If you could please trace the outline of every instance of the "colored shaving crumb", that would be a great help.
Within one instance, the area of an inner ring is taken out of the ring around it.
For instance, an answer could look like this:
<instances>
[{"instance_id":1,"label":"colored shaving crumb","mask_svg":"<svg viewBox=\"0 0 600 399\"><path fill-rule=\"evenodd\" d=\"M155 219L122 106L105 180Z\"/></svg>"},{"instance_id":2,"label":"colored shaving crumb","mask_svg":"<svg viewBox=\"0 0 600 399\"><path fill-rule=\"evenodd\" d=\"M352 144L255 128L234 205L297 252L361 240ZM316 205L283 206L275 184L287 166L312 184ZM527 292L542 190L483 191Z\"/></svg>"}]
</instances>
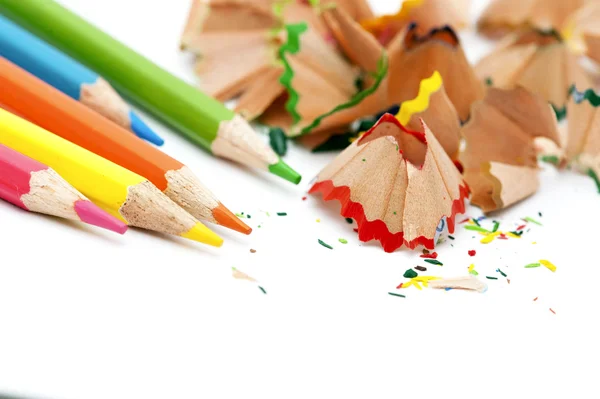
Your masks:
<instances>
[{"instance_id":1,"label":"colored shaving crumb","mask_svg":"<svg viewBox=\"0 0 600 399\"><path fill-rule=\"evenodd\" d=\"M520 231L524 229L526 226L527 225L521 225L517 227L516 231Z\"/></svg>"},{"instance_id":2,"label":"colored shaving crumb","mask_svg":"<svg viewBox=\"0 0 600 399\"><path fill-rule=\"evenodd\" d=\"M487 279L492 280L498 280L498 278L496 277L486 276Z\"/></svg>"},{"instance_id":3,"label":"colored shaving crumb","mask_svg":"<svg viewBox=\"0 0 600 399\"><path fill-rule=\"evenodd\" d=\"M467 230L476 231L484 233L491 233L490 231L483 228L479 226L469 225L468 225L464 227Z\"/></svg>"},{"instance_id":4,"label":"colored shaving crumb","mask_svg":"<svg viewBox=\"0 0 600 399\"><path fill-rule=\"evenodd\" d=\"M235 213L235 215L239 218L244 218L244 217L243 213Z\"/></svg>"},{"instance_id":5,"label":"colored shaving crumb","mask_svg":"<svg viewBox=\"0 0 600 399\"><path fill-rule=\"evenodd\" d=\"M438 255L437 252L432 252L434 253L428 253L420 255L421 258L436 259Z\"/></svg>"},{"instance_id":6,"label":"colored shaving crumb","mask_svg":"<svg viewBox=\"0 0 600 399\"><path fill-rule=\"evenodd\" d=\"M437 260L433 259L425 259L424 261L431 264L441 266L443 266L443 263Z\"/></svg>"},{"instance_id":7,"label":"colored shaving crumb","mask_svg":"<svg viewBox=\"0 0 600 399\"><path fill-rule=\"evenodd\" d=\"M418 276L418 273L411 269L407 269L403 276L403 277L408 278L414 278Z\"/></svg>"},{"instance_id":8,"label":"colored shaving crumb","mask_svg":"<svg viewBox=\"0 0 600 399\"><path fill-rule=\"evenodd\" d=\"M459 223L459 224L463 224L466 223L470 221L470 218L467 218L465 219L460 222Z\"/></svg>"},{"instance_id":9,"label":"colored shaving crumb","mask_svg":"<svg viewBox=\"0 0 600 399\"><path fill-rule=\"evenodd\" d=\"M318 239L318 243L324 247L329 248L327 249L332 249L334 248L322 241L323 240Z\"/></svg>"},{"instance_id":10,"label":"colored shaving crumb","mask_svg":"<svg viewBox=\"0 0 600 399\"><path fill-rule=\"evenodd\" d=\"M479 219L470 219L478 226L480 226L480 224L478 220Z\"/></svg>"},{"instance_id":11,"label":"colored shaving crumb","mask_svg":"<svg viewBox=\"0 0 600 399\"><path fill-rule=\"evenodd\" d=\"M428 282L432 280L436 280L440 279L439 277L431 276L419 276L411 279L407 282L401 284L396 288L407 288L411 286L411 285L420 290L423 288L420 284L423 284L424 287L428 287Z\"/></svg>"},{"instance_id":12,"label":"colored shaving crumb","mask_svg":"<svg viewBox=\"0 0 600 399\"><path fill-rule=\"evenodd\" d=\"M538 297L535 297L533 300L534 302L538 300Z\"/></svg>"},{"instance_id":13,"label":"colored shaving crumb","mask_svg":"<svg viewBox=\"0 0 600 399\"><path fill-rule=\"evenodd\" d=\"M507 275L502 271L498 268L498 269L495 270L500 273L503 277L507 277Z\"/></svg>"},{"instance_id":14,"label":"colored shaving crumb","mask_svg":"<svg viewBox=\"0 0 600 399\"><path fill-rule=\"evenodd\" d=\"M538 212L538 214L540 218L543 217L542 213L540 212Z\"/></svg>"},{"instance_id":15,"label":"colored shaving crumb","mask_svg":"<svg viewBox=\"0 0 600 399\"><path fill-rule=\"evenodd\" d=\"M277 212L277 215L280 216L287 216L287 213L285 212Z\"/></svg>"},{"instance_id":16,"label":"colored shaving crumb","mask_svg":"<svg viewBox=\"0 0 600 399\"><path fill-rule=\"evenodd\" d=\"M303 198L302 196L302 201L304 201L308 198L305 196Z\"/></svg>"},{"instance_id":17,"label":"colored shaving crumb","mask_svg":"<svg viewBox=\"0 0 600 399\"><path fill-rule=\"evenodd\" d=\"M404 295L391 292L388 292L389 295L403 298L406 298L406 296Z\"/></svg>"},{"instance_id":18,"label":"colored shaving crumb","mask_svg":"<svg viewBox=\"0 0 600 399\"><path fill-rule=\"evenodd\" d=\"M348 242L347 240L343 238L339 238L338 241L343 244L347 244Z\"/></svg>"},{"instance_id":19,"label":"colored shaving crumb","mask_svg":"<svg viewBox=\"0 0 600 399\"><path fill-rule=\"evenodd\" d=\"M478 272L474 270L475 265L473 264L471 264L468 269L469 274L476 276L480 274Z\"/></svg>"},{"instance_id":20,"label":"colored shaving crumb","mask_svg":"<svg viewBox=\"0 0 600 399\"><path fill-rule=\"evenodd\" d=\"M453 235L448 235L448 238L452 240L455 240L455 237L451 236Z\"/></svg>"},{"instance_id":21,"label":"colored shaving crumb","mask_svg":"<svg viewBox=\"0 0 600 399\"><path fill-rule=\"evenodd\" d=\"M317 218L316 221L318 223L320 223L321 219L320 221L320 218Z\"/></svg>"},{"instance_id":22,"label":"colored shaving crumb","mask_svg":"<svg viewBox=\"0 0 600 399\"><path fill-rule=\"evenodd\" d=\"M555 265L547 260L540 260L539 263L549 269L550 271L555 272L556 272L557 268Z\"/></svg>"},{"instance_id":23,"label":"colored shaving crumb","mask_svg":"<svg viewBox=\"0 0 600 399\"><path fill-rule=\"evenodd\" d=\"M472 257L476 255L476 250L468 250L468 255Z\"/></svg>"},{"instance_id":24,"label":"colored shaving crumb","mask_svg":"<svg viewBox=\"0 0 600 399\"><path fill-rule=\"evenodd\" d=\"M480 242L483 244L488 244L492 242L500 233L501 232L496 232L494 233L490 233L485 236Z\"/></svg>"},{"instance_id":25,"label":"colored shaving crumb","mask_svg":"<svg viewBox=\"0 0 600 399\"><path fill-rule=\"evenodd\" d=\"M256 250L254 249L250 249L250 253L256 253Z\"/></svg>"},{"instance_id":26,"label":"colored shaving crumb","mask_svg":"<svg viewBox=\"0 0 600 399\"><path fill-rule=\"evenodd\" d=\"M247 218L250 219L251 217L250 213L249 215L248 213Z\"/></svg>"},{"instance_id":27,"label":"colored shaving crumb","mask_svg":"<svg viewBox=\"0 0 600 399\"><path fill-rule=\"evenodd\" d=\"M419 271L425 271L428 269L425 267L421 266L417 266L413 269L415 269Z\"/></svg>"},{"instance_id":28,"label":"colored shaving crumb","mask_svg":"<svg viewBox=\"0 0 600 399\"><path fill-rule=\"evenodd\" d=\"M269 217L270 217L270 213L269 212L265 212L266 216Z\"/></svg>"},{"instance_id":29,"label":"colored shaving crumb","mask_svg":"<svg viewBox=\"0 0 600 399\"><path fill-rule=\"evenodd\" d=\"M548 309L554 314L556 314L556 312L551 308Z\"/></svg>"},{"instance_id":30,"label":"colored shaving crumb","mask_svg":"<svg viewBox=\"0 0 600 399\"><path fill-rule=\"evenodd\" d=\"M538 243L535 241L531 243L534 245L535 245Z\"/></svg>"},{"instance_id":31,"label":"colored shaving crumb","mask_svg":"<svg viewBox=\"0 0 600 399\"><path fill-rule=\"evenodd\" d=\"M532 263L527 265L526 264L525 268L536 268L541 266L541 264L539 263Z\"/></svg>"},{"instance_id":32,"label":"colored shaving crumb","mask_svg":"<svg viewBox=\"0 0 600 399\"><path fill-rule=\"evenodd\" d=\"M533 223L538 225L541 226L543 225L538 221L530 217L525 217L523 220L527 222Z\"/></svg>"},{"instance_id":33,"label":"colored shaving crumb","mask_svg":"<svg viewBox=\"0 0 600 399\"><path fill-rule=\"evenodd\" d=\"M349 224L353 224L353 219L351 218L345 218L346 222Z\"/></svg>"},{"instance_id":34,"label":"colored shaving crumb","mask_svg":"<svg viewBox=\"0 0 600 399\"><path fill-rule=\"evenodd\" d=\"M424 254L428 254L431 252L429 250L425 249L423 249L422 252Z\"/></svg>"},{"instance_id":35,"label":"colored shaving crumb","mask_svg":"<svg viewBox=\"0 0 600 399\"><path fill-rule=\"evenodd\" d=\"M262 287L260 286L257 287L264 293L262 294L267 294L266 290Z\"/></svg>"},{"instance_id":36,"label":"colored shaving crumb","mask_svg":"<svg viewBox=\"0 0 600 399\"><path fill-rule=\"evenodd\" d=\"M494 226L492 232L496 232L498 230L500 223L496 221L494 221Z\"/></svg>"}]
</instances>

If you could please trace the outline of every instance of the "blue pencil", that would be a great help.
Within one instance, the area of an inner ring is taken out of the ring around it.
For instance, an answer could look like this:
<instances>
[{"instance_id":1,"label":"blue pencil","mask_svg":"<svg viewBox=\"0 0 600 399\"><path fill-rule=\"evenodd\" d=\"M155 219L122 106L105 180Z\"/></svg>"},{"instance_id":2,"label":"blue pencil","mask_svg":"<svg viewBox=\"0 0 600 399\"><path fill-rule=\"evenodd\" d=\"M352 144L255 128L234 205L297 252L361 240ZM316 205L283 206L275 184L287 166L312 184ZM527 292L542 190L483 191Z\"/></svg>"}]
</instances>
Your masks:
<instances>
[{"instance_id":1,"label":"blue pencil","mask_svg":"<svg viewBox=\"0 0 600 399\"><path fill-rule=\"evenodd\" d=\"M7 19L0 15L0 56L4 57L47 83L125 128L132 131L139 137L157 145L162 145L165 141L152 130L133 112L131 108L109 84L97 74L76 61Z\"/></svg>"}]
</instances>

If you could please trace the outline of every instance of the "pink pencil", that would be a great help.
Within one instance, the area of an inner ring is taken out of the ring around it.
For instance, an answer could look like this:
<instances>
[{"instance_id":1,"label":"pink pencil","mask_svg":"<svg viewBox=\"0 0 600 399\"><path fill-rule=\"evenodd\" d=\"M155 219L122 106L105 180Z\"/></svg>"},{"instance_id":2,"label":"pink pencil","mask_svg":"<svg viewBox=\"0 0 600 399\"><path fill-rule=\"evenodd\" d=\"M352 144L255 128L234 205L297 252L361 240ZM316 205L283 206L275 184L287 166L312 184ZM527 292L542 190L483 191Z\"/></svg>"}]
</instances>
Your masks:
<instances>
[{"instance_id":1,"label":"pink pencil","mask_svg":"<svg viewBox=\"0 0 600 399\"><path fill-rule=\"evenodd\" d=\"M127 225L104 211L92 203L61 177L51 168L3 145L0 145L0 198L26 210L79 221L107 229L123 235L127 229Z\"/></svg>"}]
</instances>

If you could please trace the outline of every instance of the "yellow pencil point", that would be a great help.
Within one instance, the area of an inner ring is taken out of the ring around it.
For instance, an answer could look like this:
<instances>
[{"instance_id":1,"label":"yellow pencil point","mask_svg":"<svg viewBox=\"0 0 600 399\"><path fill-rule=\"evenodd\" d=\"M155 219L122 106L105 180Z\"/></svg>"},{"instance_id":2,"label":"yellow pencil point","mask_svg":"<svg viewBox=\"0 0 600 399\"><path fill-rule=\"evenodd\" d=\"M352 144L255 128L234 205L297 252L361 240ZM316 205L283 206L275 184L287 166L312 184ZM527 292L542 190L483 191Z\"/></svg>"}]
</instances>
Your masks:
<instances>
[{"instance_id":1,"label":"yellow pencil point","mask_svg":"<svg viewBox=\"0 0 600 399\"><path fill-rule=\"evenodd\" d=\"M182 237L216 247L221 247L223 243L223 239L207 227L201 223L197 223L196 225L192 227L189 231L181 235Z\"/></svg>"}]
</instances>

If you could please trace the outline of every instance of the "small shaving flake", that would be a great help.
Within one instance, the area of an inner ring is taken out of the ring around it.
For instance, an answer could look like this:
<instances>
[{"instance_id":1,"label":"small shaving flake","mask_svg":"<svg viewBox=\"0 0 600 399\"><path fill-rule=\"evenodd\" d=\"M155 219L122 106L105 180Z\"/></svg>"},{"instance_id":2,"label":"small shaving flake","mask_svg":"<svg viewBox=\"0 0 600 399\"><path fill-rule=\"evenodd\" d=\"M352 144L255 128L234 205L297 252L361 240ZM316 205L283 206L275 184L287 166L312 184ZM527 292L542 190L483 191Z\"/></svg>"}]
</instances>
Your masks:
<instances>
[{"instance_id":1,"label":"small shaving flake","mask_svg":"<svg viewBox=\"0 0 600 399\"><path fill-rule=\"evenodd\" d=\"M414 278L418 276L418 273L411 269L407 269L403 276L403 277L408 278Z\"/></svg>"},{"instance_id":2,"label":"small shaving flake","mask_svg":"<svg viewBox=\"0 0 600 399\"><path fill-rule=\"evenodd\" d=\"M498 230L500 223L496 221L494 221L494 226L492 232L496 232Z\"/></svg>"},{"instance_id":3,"label":"small shaving flake","mask_svg":"<svg viewBox=\"0 0 600 399\"><path fill-rule=\"evenodd\" d=\"M492 280L498 280L498 278L496 277L486 276L487 279Z\"/></svg>"},{"instance_id":4,"label":"small shaving flake","mask_svg":"<svg viewBox=\"0 0 600 399\"><path fill-rule=\"evenodd\" d=\"M421 258L434 259L436 259L438 255L437 252L432 252L434 253L427 253L420 255Z\"/></svg>"},{"instance_id":5,"label":"small shaving flake","mask_svg":"<svg viewBox=\"0 0 600 399\"><path fill-rule=\"evenodd\" d=\"M333 247L327 244L320 239L318 239L318 243L324 247L329 249L333 249Z\"/></svg>"},{"instance_id":6,"label":"small shaving flake","mask_svg":"<svg viewBox=\"0 0 600 399\"><path fill-rule=\"evenodd\" d=\"M522 219L527 222L536 224L540 226L542 226L542 224L538 221L530 217L526 217Z\"/></svg>"},{"instance_id":7,"label":"small shaving flake","mask_svg":"<svg viewBox=\"0 0 600 399\"><path fill-rule=\"evenodd\" d=\"M406 296L404 295L391 292L388 292L389 295L403 298L406 298Z\"/></svg>"},{"instance_id":8,"label":"small shaving flake","mask_svg":"<svg viewBox=\"0 0 600 399\"><path fill-rule=\"evenodd\" d=\"M262 294L267 294L266 290L262 287L260 286L257 287L264 293Z\"/></svg>"},{"instance_id":9,"label":"small shaving flake","mask_svg":"<svg viewBox=\"0 0 600 399\"><path fill-rule=\"evenodd\" d=\"M346 222L349 224L353 224L353 219L351 218L345 218Z\"/></svg>"},{"instance_id":10,"label":"small shaving flake","mask_svg":"<svg viewBox=\"0 0 600 399\"><path fill-rule=\"evenodd\" d=\"M479 226L469 225L468 225L464 227L466 228L464 229L474 231L485 233L491 233L490 231L483 228Z\"/></svg>"},{"instance_id":11,"label":"small shaving flake","mask_svg":"<svg viewBox=\"0 0 600 399\"><path fill-rule=\"evenodd\" d=\"M536 268L541 266L541 264L539 263L532 263L524 266L526 267L524 268Z\"/></svg>"},{"instance_id":12,"label":"small shaving flake","mask_svg":"<svg viewBox=\"0 0 600 399\"><path fill-rule=\"evenodd\" d=\"M347 240L343 238L339 238L338 241L343 244L347 244L348 242Z\"/></svg>"},{"instance_id":13,"label":"small shaving flake","mask_svg":"<svg viewBox=\"0 0 600 399\"><path fill-rule=\"evenodd\" d=\"M498 268L498 269L495 270L500 273L503 277L507 277L507 275L502 271Z\"/></svg>"},{"instance_id":14,"label":"small shaving flake","mask_svg":"<svg viewBox=\"0 0 600 399\"><path fill-rule=\"evenodd\" d=\"M250 253L256 253L256 250L254 249L250 249Z\"/></svg>"},{"instance_id":15,"label":"small shaving flake","mask_svg":"<svg viewBox=\"0 0 600 399\"><path fill-rule=\"evenodd\" d=\"M468 255L472 257L476 255L476 251L474 250L468 250Z\"/></svg>"},{"instance_id":16,"label":"small shaving flake","mask_svg":"<svg viewBox=\"0 0 600 399\"><path fill-rule=\"evenodd\" d=\"M480 275L479 274L475 269L474 271L475 265L473 264L471 264L468 269L469 274L476 276Z\"/></svg>"},{"instance_id":17,"label":"small shaving flake","mask_svg":"<svg viewBox=\"0 0 600 399\"><path fill-rule=\"evenodd\" d=\"M424 261L431 264L441 266L443 266L443 263L435 259L425 259Z\"/></svg>"},{"instance_id":18,"label":"small shaving flake","mask_svg":"<svg viewBox=\"0 0 600 399\"><path fill-rule=\"evenodd\" d=\"M547 260L539 260L540 264L544 266L550 270L550 271L555 272L556 272L557 268L555 265Z\"/></svg>"},{"instance_id":19,"label":"small shaving flake","mask_svg":"<svg viewBox=\"0 0 600 399\"><path fill-rule=\"evenodd\" d=\"M287 216L287 213L285 212L277 212L277 215L280 216Z\"/></svg>"},{"instance_id":20,"label":"small shaving flake","mask_svg":"<svg viewBox=\"0 0 600 399\"><path fill-rule=\"evenodd\" d=\"M417 266L413 268L419 271L423 271L423 272L427 270L427 268L422 266Z\"/></svg>"}]
</instances>

